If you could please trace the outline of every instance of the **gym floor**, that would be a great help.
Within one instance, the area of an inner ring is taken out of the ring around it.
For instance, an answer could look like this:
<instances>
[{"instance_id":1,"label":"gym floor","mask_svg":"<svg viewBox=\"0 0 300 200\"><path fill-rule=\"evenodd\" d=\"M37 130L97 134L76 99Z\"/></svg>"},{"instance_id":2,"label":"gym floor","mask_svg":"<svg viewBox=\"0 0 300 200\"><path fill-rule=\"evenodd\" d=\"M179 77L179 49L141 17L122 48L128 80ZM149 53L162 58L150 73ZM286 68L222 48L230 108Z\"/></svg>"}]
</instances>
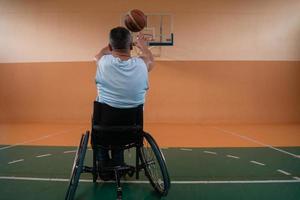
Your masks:
<instances>
[{"instance_id":1,"label":"gym floor","mask_svg":"<svg viewBox=\"0 0 300 200\"><path fill-rule=\"evenodd\" d=\"M221 125L215 126L156 124L146 124L144 129L151 133L159 144L165 156L172 183L168 196L161 199L266 199L298 199L300 195L300 134L300 125L294 124L270 125ZM63 199L66 191L76 149L82 133L89 128L89 124L0 124L1 137L0 159L0 178L1 198L6 200L23 198L30 199ZM76 193L76 199L115 199L115 184L111 182L100 182L93 184L90 174L83 174ZM153 190L147 179L143 176L138 180L126 177L123 181L123 191L124 199L160 199ZM127 164L133 163L135 156L135 150L126 151ZM92 166L92 151L88 150L84 165ZM184 129L186 135L180 135Z\"/></svg>"}]
</instances>

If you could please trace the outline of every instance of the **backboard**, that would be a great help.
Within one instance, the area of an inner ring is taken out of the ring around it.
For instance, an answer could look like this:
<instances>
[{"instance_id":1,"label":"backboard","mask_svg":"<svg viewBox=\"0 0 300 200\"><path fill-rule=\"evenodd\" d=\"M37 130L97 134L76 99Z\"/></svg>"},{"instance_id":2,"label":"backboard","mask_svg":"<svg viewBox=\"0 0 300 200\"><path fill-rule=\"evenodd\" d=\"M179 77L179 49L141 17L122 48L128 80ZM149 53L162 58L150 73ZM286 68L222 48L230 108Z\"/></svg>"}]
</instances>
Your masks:
<instances>
[{"instance_id":1,"label":"backboard","mask_svg":"<svg viewBox=\"0 0 300 200\"><path fill-rule=\"evenodd\" d=\"M174 44L173 23L173 18L172 14L164 13L144 13L147 17L147 24L145 28L141 31L145 36L147 38L148 42L149 49L150 49L155 57L160 57L161 53L161 47L166 46L173 46ZM125 13L121 15L121 17L120 22L121 26L125 26L124 21L126 13ZM136 33L132 32L133 42L135 42L138 33ZM138 48L134 48L132 54L133 52L133 55L137 54L138 56L139 52Z\"/></svg>"}]
</instances>

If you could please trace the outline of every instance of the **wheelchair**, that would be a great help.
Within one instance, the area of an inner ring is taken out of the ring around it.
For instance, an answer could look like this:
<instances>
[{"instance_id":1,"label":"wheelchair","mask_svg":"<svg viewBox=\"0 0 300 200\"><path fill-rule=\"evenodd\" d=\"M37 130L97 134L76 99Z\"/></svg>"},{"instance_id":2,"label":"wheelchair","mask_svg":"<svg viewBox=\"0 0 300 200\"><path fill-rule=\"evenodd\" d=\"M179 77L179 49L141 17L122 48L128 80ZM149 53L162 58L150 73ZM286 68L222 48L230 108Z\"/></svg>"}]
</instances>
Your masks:
<instances>
[{"instance_id":1,"label":"wheelchair","mask_svg":"<svg viewBox=\"0 0 300 200\"><path fill-rule=\"evenodd\" d=\"M108 105L97 102L94 102L94 106L92 119L91 138L91 145L93 152L93 163L92 167L85 166L84 161L87 149L90 133L88 130L82 135L74 160L68 188L66 193L65 200L72 200L74 199L81 173L91 173L95 184L99 178L100 180L100 171L109 172L114 175L114 179L116 183L116 195L118 200L123 198L122 197L121 177L127 175L131 178L135 173L135 178L139 179L141 170L143 170L146 176L156 192L161 196L166 196L170 188L171 184L164 156L154 139L149 133L143 131L143 104L135 108L115 108ZM100 164L101 164L97 157L97 153L99 149L114 150L123 150L135 148L136 153L135 166L125 164L107 166L103 168L99 168Z\"/></svg>"}]
</instances>

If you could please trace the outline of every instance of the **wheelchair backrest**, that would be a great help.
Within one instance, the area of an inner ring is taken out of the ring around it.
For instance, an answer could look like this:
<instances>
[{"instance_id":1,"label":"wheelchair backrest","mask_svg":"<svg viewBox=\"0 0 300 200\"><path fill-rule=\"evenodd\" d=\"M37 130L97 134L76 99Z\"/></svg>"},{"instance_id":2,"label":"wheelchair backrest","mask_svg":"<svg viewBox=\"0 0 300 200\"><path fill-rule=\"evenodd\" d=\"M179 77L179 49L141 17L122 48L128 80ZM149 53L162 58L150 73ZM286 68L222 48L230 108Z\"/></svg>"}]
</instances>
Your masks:
<instances>
[{"instance_id":1,"label":"wheelchair backrest","mask_svg":"<svg viewBox=\"0 0 300 200\"><path fill-rule=\"evenodd\" d=\"M124 147L131 144L139 142L141 138L141 134L143 130L143 105L133 108L115 108L105 104L94 101L94 105L92 121L92 138L94 145L109 146L115 146Z\"/></svg>"}]
</instances>

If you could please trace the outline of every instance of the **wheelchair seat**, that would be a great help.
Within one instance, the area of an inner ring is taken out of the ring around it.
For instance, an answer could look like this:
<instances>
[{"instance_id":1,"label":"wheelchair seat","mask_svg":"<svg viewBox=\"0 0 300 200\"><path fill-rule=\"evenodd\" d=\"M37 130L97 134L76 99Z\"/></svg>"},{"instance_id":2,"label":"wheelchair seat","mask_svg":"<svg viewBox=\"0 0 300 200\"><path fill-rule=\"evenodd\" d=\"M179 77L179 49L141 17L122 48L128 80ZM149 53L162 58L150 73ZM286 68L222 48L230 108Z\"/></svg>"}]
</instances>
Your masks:
<instances>
[{"instance_id":1,"label":"wheelchair seat","mask_svg":"<svg viewBox=\"0 0 300 200\"><path fill-rule=\"evenodd\" d=\"M112 107L106 104L101 103L94 101L94 107L92 121L92 148L95 145L106 149L106 146L123 148L127 148L141 140L142 136L143 126L143 104L135 108L123 108L121 109Z\"/></svg>"},{"instance_id":2,"label":"wheelchair seat","mask_svg":"<svg viewBox=\"0 0 300 200\"><path fill-rule=\"evenodd\" d=\"M97 153L99 153L99 149L112 150L117 150L122 151L130 148L135 146L140 143L141 143L143 127L143 105L138 106L134 108L126 108L121 109L112 107L106 104L101 103L94 101L94 107L92 121L92 131L91 136L92 138L91 143L93 150L93 159L94 161L93 165L98 169L98 173L102 180L109 180L109 177L104 178L105 174L107 177L109 173L114 173L114 177L118 184L119 190L121 190L118 183L121 175L127 175L132 176L134 173L134 167L126 165L125 163L120 164L120 163L117 164L110 161L102 162L97 159ZM97 180L97 174L92 178ZM124 152L119 152L122 154Z\"/></svg>"},{"instance_id":3,"label":"wheelchair seat","mask_svg":"<svg viewBox=\"0 0 300 200\"><path fill-rule=\"evenodd\" d=\"M143 169L152 186L159 195L167 195L170 185L170 179L164 157L153 137L148 133L144 132L143 127L143 105L140 105L134 108L115 108L103 103L94 102L91 132L91 144L93 152L93 167L83 166L89 137L89 131L82 135L81 139L74 161L69 185L65 199L68 200L74 200L75 194L81 173L92 173L93 177L93 182L96 183L99 177L100 169L105 172L110 172L114 174L114 180L116 181L117 189L117 199L122 199L121 176L127 174L131 177L135 174L137 179L139 179L139 172ZM111 150L120 150L122 151L130 148L135 148L136 150L135 166L132 166L124 164L116 164L103 167L97 157L97 154L100 149Z\"/></svg>"}]
</instances>

